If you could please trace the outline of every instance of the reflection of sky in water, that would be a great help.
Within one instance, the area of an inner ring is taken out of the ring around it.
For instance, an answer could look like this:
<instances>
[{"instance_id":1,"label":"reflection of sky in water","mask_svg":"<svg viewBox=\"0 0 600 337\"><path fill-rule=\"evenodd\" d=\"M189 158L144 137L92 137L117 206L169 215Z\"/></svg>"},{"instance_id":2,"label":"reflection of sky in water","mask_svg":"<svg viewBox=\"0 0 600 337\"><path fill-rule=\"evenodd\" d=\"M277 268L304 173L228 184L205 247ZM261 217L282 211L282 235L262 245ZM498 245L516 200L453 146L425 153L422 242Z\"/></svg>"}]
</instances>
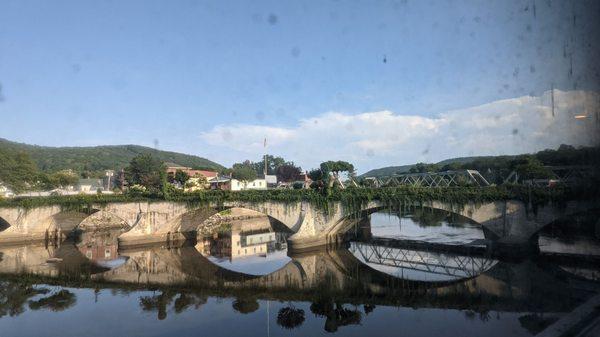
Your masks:
<instances>
[{"instance_id":1,"label":"reflection of sky in water","mask_svg":"<svg viewBox=\"0 0 600 337\"><path fill-rule=\"evenodd\" d=\"M427 227L421 226L415 221L408 216L399 217L395 215L387 213L375 213L371 215L371 230L374 237L383 237L401 239L419 240L437 243L460 244L469 243L476 240L485 238L482 230L479 224L461 223L456 223L450 224L446 221L442 221L440 226L431 226Z\"/></svg>"},{"instance_id":2,"label":"reflection of sky in water","mask_svg":"<svg viewBox=\"0 0 600 337\"><path fill-rule=\"evenodd\" d=\"M212 256L206 256L213 263L223 268L234 271L254 275L266 275L280 269L288 263L292 259L287 256L287 250L284 249L270 252L265 255L256 255L236 258L231 261L227 258L220 258Z\"/></svg>"},{"instance_id":3,"label":"reflection of sky in water","mask_svg":"<svg viewBox=\"0 0 600 337\"><path fill-rule=\"evenodd\" d=\"M94 289L45 286L54 290L67 289L76 295L76 302L70 307L62 311L39 310L34 312L25 305L23 313L12 317L6 316L0 318L0 329L2 336L23 337L53 336L58 335L65 337L128 336L197 336L207 334L214 337L243 335L252 336L266 336L268 330L271 336L389 336L397 334L401 330L403 336L463 336L466 332L473 336L501 337L506 336L531 336L518 320L527 313L500 312L492 311L485 313L483 318L480 314L462 310L450 309L377 306L366 316L362 305L345 307L361 311L362 320L360 325L340 326L336 334L327 333L324 329L326 318L316 316L310 312L310 302L286 302L258 300L259 307L256 311L246 314L237 313L231 306L235 299L230 297L218 298L209 296L206 302L197 306L192 305L179 312L175 310L175 300L166 303L166 317L159 321L157 311L143 311L140 305L140 297L160 295L161 291L123 291L103 289L96 293ZM305 312L305 322L294 330L286 330L277 324L277 316L280 309L290 305Z\"/></svg>"}]
</instances>

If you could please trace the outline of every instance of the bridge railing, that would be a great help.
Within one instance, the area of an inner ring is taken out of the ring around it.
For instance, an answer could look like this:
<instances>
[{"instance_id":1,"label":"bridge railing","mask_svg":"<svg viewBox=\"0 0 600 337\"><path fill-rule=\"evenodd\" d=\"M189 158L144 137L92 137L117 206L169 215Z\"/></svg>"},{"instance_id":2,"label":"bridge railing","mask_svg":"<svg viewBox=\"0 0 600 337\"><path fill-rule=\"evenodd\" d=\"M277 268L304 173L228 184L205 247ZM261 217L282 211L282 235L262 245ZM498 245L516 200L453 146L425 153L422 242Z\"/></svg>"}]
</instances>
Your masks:
<instances>
[{"instance_id":1,"label":"bridge railing","mask_svg":"<svg viewBox=\"0 0 600 337\"><path fill-rule=\"evenodd\" d=\"M466 185L481 186L490 186L489 182L476 170L457 170L453 171L434 172L420 173L411 173L394 175L389 177L367 177L364 179L366 184L377 188L386 186L390 187L403 185L423 187L446 187Z\"/></svg>"}]
</instances>

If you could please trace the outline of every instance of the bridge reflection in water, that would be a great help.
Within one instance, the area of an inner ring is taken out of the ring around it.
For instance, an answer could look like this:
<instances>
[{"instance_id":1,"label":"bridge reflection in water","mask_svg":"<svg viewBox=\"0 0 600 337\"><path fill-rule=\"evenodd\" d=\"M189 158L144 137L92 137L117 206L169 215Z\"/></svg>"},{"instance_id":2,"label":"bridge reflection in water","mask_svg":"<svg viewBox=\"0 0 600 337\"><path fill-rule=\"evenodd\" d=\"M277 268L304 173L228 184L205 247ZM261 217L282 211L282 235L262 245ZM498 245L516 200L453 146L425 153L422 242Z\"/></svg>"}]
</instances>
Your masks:
<instances>
[{"instance_id":1,"label":"bridge reflection in water","mask_svg":"<svg viewBox=\"0 0 600 337\"><path fill-rule=\"evenodd\" d=\"M358 256L360 260L379 270L390 273L398 277L411 279L416 276L430 279L445 280L455 280L475 277L483 273L495 265L498 261L490 258L484 257L449 254L437 252L431 252L402 248L378 245L376 242L351 242L349 251Z\"/></svg>"},{"instance_id":2,"label":"bridge reflection in water","mask_svg":"<svg viewBox=\"0 0 600 337\"><path fill-rule=\"evenodd\" d=\"M96 289L111 288L140 290L139 305L143 311L157 311L158 319L165 319L169 314L169 304L174 303L174 314L182 312L191 306L207 305L211 296L236 298L231 305L237 313L253 312L273 300L289 302L290 306L280 308L276 320L281 328L298 327L306 318L305 309L315 313L314 319L324 319L324 330L332 332L342 327L367 321L376 306L385 306L457 310L486 316L491 312L516 314L525 334L539 331L599 292L596 280L598 266L593 264L582 265L567 258L537 257L519 261L498 261L487 256L485 249L468 247L452 252L435 250L441 245L425 246L400 240L377 238L352 242L338 249L325 249L288 256L274 269L264 269L262 274L244 272L222 260L234 261L245 253L236 247L264 247L265 252L285 248L285 238L272 236L270 231L260 227L245 231L235 227L229 236L213 236L191 244L187 242L174 246L148 246L118 251L117 240L119 230L84 233L77 243L66 241L56 245L28 245L0 247L0 280L5 290L28 274L35 283ZM39 304L31 297L29 309L46 307L54 311L66 310L69 305L76 306L75 291L67 289L37 300ZM158 289L158 294L149 295L144 289ZM35 291L28 291L25 301L31 296L39 296ZM249 245L250 239L261 241L258 245ZM569 269L588 272L569 273ZM356 308L356 303L363 306L362 312ZM313 303L303 309L304 303Z\"/></svg>"}]
</instances>

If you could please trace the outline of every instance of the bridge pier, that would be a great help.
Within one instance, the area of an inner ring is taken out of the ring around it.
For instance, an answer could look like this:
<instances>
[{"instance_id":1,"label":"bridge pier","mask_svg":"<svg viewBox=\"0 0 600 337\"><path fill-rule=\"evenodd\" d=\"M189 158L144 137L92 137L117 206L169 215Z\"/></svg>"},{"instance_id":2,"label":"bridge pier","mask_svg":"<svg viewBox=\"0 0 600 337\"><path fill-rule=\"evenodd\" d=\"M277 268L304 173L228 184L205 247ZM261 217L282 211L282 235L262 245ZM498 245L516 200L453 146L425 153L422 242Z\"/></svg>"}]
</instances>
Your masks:
<instances>
[{"instance_id":1,"label":"bridge pier","mask_svg":"<svg viewBox=\"0 0 600 337\"><path fill-rule=\"evenodd\" d=\"M495 241L491 241L491 245L490 249L493 255L497 257L509 258L518 258L527 256L536 255L540 252L538 241L538 236L534 235L533 237L525 241L520 238L510 237L501 238Z\"/></svg>"}]
</instances>

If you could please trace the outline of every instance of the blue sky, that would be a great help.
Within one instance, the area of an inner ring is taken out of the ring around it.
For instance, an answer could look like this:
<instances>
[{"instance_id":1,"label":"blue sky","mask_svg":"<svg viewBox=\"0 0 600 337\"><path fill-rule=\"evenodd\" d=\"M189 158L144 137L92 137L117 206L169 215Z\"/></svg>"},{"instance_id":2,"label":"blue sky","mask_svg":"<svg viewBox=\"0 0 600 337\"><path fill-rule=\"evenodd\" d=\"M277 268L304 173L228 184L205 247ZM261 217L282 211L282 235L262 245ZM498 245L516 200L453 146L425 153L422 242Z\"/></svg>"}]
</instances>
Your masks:
<instances>
[{"instance_id":1,"label":"blue sky","mask_svg":"<svg viewBox=\"0 0 600 337\"><path fill-rule=\"evenodd\" d=\"M437 160L458 155L513 153L553 146L561 140L520 139L497 147L456 146L434 152L432 140L414 142L421 134L398 141L391 133L412 134L402 118L412 116L425 123L433 120L432 128L417 131L423 133L438 132L434 124L445 114L506 100L536 97L541 100L552 85L566 94L583 91L590 102L597 98L599 67L589 60L600 58L599 47L594 37L599 25L594 19L600 9L598 1L325 1L20 1L0 0L0 137L22 142L55 146L80 146L129 143L152 146L156 138L161 149L201 155L228 165L235 161L260 158L263 137L269 138L269 152L287 157L308 168L328 159L354 160L361 171L378 166ZM401 119L389 132L394 149L386 138L378 139L377 127L371 125L373 134L353 135L365 119L386 111ZM327 127L309 132L314 142L296 136L300 129L328 121ZM581 146L597 139L571 140L571 133L559 136ZM531 132L547 133L548 128ZM589 104L581 109L595 110ZM419 151L400 151L409 147ZM521 127L509 124L509 130Z\"/></svg>"}]
</instances>

